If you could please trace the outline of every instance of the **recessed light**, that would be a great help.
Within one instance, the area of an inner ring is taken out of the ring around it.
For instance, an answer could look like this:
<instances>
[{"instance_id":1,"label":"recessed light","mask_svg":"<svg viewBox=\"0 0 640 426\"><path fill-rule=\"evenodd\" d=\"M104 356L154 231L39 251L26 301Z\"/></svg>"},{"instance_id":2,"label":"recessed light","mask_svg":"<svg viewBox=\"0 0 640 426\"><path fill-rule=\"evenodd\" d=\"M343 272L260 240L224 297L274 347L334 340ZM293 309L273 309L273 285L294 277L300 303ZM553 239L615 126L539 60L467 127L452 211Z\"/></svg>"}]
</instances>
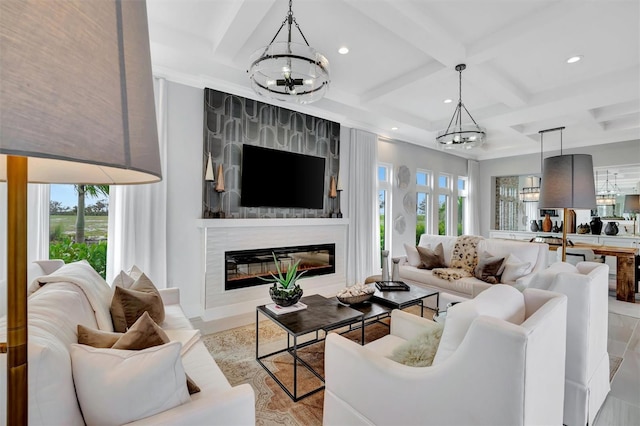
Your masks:
<instances>
[{"instance_id":1,"label":"recessed light","mask_svg":"<svg viewBox=\"0 0 640 426\"><path fill-rule=\"evenodd\" d=\"M391 130L395 130L394 131L399 129L397 128L399 127L392 127Z\"/></svg>"},{"instance_id":2,"label":"recessed light","mask_svg":"<svg viewBox=\"0 0 640 426\"><path fill-rule=\"evenodd\" d=\"M451 103L452 101L452 99L445 99L444 102L446 104Z\"/></svg>"},{"instance_id":3,"label":"recessed light","mask_svg":"<svg viewBox=\"0 0 640 426\"><path fill-rule=\"evenodd\" d=\"M575 63L581 60L584 57L581 55L576 55L578 56L573 56L567 59L566 62L570 64Z\"/></svg>"},{"instance_id":4,"label":"recessed light","mask_svg":"<svg viewBox=\"0 0 640 426\"><path fill-rule=\"evenodd\" d=\"M338 49L338 52L343 55L347 54L349 51L349 49L347 47L343 46Z\"/></svg>"}]
</instances>

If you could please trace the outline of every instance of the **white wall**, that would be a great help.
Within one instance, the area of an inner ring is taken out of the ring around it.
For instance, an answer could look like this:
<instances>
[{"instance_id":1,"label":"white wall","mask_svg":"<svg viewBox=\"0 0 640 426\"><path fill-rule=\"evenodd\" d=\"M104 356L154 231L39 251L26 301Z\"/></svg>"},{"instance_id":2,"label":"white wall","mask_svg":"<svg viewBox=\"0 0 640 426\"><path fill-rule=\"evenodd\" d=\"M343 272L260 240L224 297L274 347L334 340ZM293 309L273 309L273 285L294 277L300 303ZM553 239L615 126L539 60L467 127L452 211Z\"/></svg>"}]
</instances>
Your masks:
<instances>
[{"instance_id":1,"label":"white wall","mask_svg":"<svg viewBox=\"0 0 640 426\"><path fill-rule=\"evenodd\" d=\"M416 169L432 171L434 178L434 186L437 187L437 177L439 173L446 173L451 175L454 189L451 200L451 212L457 211L454 201L457 197L457 176L467 176L467 160L447 153L404 142L380 139L378 143L378 162L393 164L393 188L391 196L392 200L392 228L393 230L393 220L402 213L406 222L406 231L402 234L392 231L391 258L405 255L403 244L415 244L416 210L406 212L403 203L403 199L406 193L412 194L415 202L416 182ZM404 189L398 188L395 177L398 166L407 166L411 171L411 179L408 188ZM437 201L437 188L434 189L435 196L432 200L430 213L432 230L437 231L438 210ZM454 215L452 215L452 223L451 232L456 232Z\"/></svg>"},{"instance_id":2,"label":"white wall","mask_svg":"<svg viewBox=\"0 0 640 426\"><path fill-rule=\"evenodd\" d=\"M168 287L178 287L181 291L181 304L187 316L192 317L201 315L202 266L201 233L195 224L201 213L202 175L203 114L204 90L168 82L168 162L166 175L167 183L167 259Z\"/></svg>"},{"instance_id":3,"label":"white wall","mask_svg":"<svg viewBox=\"0 0 640 426\"><path fill-rule=\"evenodd\" d=\"M480 171L480 223L481 235L488 237L494 223L495 205L495 177L534 174L540 174L540 154L530 154L518 156L480 161L479 167ZM592 154L594 167L635 164L640 163L640 140L623 142L565 150L562 154ZM559 155L560 151L544 152L544 157Z\"/></svg>"}]
</instances>

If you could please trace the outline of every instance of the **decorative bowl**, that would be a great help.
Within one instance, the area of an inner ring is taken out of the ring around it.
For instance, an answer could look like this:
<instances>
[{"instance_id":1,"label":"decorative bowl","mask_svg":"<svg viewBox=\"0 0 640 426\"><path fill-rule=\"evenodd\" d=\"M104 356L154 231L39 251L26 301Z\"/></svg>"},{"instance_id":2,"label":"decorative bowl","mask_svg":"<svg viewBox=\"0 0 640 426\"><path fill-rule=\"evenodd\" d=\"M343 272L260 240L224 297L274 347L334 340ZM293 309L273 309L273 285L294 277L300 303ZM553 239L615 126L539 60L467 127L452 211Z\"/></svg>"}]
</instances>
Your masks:
<instances>
[{"instance_id":1,"label":"decorative bowl","mask_svg":"<svg viewBox=\"0 0 640 426\"><path fill-rule=\"evenodd\" d=\"M270 287L269 291L272 301L277 305L283 307L287 307L293 305L299 301L303 294L302 289L297 285L293 290L288 292L284 290Z\"/></svg>"},{"instance_id":2,"label":"decorative bowl","mask_svg":"<svg viewBox=\"0 0 640 426\"><path fill-rule=\"evenodd\" d=\"M343 303L348 305L361 303L369 300L373 295L373 293L369 293L367 294L363 294L355 296L336 296L339 302Z\"/></svg>"}]
</instances>

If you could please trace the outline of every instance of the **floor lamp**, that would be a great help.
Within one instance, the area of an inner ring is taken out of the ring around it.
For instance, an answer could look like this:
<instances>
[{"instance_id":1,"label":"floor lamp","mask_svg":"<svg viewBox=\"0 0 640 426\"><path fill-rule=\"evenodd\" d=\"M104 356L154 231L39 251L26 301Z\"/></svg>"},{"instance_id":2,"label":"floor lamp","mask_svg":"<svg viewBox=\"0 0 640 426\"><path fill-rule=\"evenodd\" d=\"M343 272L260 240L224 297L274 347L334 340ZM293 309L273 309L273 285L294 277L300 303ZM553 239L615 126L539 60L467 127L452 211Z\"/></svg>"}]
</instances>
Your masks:
<instances>
[{"instance_id":1,"label":"floor lamp","mask_svg":"<svg viewBox=\"0 0 640 426\"><path fill-rule=\"evenodd\" d=\"M560 208L564 209L563 221L562 256L562 262L566 261L567 223L567 209L594 209L596 205L594 177L592 156L585 154L562 155L562 131L565 127L543 130L542 132L561 131L561 155L546 158L544 162L539 202L539 209L551 209Z\"/></svg>"},{"instance_id":2,"label":"floor lamp","mask_svg":"<svg viewBox=\"0 0 640 426\"><path fill-rule=\"evenodd\" d=\"M58 2L34 0L0 1L0 100L0 180L7 180L7 233L8 322L7 331L7 425L28 425L27 300L27 183L137 184L160 181L161 175L145 1L96 1L74 0Z\"/></svg>"},{"instance_id":3,"label":"floor lamp","mask_svg":"<svg viewBox=\"0 0 640 426\"><path fill-rule=\"evenodd\" d=\"M636 236L636 217L639 212L640 214L640 194L629 194L625 195L624 208L624 213L630 213L633 217L634 224L633 225L633 235Z\"/></svg>"}]
</instances>

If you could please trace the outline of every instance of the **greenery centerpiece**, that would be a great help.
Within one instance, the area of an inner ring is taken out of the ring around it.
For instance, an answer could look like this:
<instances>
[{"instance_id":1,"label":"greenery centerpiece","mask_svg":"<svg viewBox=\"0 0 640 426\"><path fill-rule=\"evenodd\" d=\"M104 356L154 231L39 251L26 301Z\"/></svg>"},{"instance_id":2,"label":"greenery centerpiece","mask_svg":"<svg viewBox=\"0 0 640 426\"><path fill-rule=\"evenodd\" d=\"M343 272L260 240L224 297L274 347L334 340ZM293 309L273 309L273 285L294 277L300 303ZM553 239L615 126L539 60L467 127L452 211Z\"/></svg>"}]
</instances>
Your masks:
<instances>
[{"instance_id":1,"label":"greenery centerpiece","mask_svg":"<svg viewBox=\"0 0 640 426\"><path fill-rule=\"evenodd\" d=\"M276 255L272 252L277 273L277 276L270 272L271 278L264 278L260 277L260 279L273 283L273 284L269 291L272 300L276 304L282 307L290 306L298 302L301 297L302 297L303 291L296 281L307 271L298 271L300 260L297 261L283 273Z\"/></svg>"}]
</instances>

